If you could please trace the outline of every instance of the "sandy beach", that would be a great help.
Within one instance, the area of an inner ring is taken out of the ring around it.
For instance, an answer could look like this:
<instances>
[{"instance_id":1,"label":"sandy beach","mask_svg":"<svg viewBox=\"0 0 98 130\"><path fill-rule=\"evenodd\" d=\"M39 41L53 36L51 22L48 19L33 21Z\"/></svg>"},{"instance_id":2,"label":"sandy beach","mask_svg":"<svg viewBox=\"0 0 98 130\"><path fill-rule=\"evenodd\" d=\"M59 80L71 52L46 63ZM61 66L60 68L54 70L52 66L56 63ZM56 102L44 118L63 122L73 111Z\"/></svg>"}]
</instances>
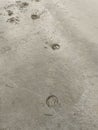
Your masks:
<instances>
[{"instance_id":1,"label":"sandy beach","mask_svg":"<svg viewBox=\"0 0 98 130\"><path fill-rule=\"evenodd\" d=\"M0 130L98 130L98 1L96 0L0 0Z\"/></svg>"}]
</instances>

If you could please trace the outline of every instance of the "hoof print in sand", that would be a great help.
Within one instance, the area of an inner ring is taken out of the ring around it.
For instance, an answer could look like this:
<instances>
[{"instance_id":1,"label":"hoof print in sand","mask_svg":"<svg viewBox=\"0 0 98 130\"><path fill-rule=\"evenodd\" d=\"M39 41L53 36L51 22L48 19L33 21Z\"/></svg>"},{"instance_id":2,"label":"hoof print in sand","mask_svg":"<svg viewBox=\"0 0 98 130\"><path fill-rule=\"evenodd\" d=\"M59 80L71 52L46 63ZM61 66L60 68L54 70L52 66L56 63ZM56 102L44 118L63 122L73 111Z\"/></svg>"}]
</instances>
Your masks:
<instances>
[{"instance_id":1,"label":"hoof print in sand","mask_svg":"<svg viewBox=\"0 0 98 130\"><path fill-rule=\"evenodd\" d=\"M8 15L11 16L13 15L13 11L9 10L7 10Z\"/></svg>"},{"instance_id":2,"label":"hoof print in sand","mask_svg":"<svg viewBox=\"0 0 98 130\"><path fill-rule=\"evenodd\" d=\"M53 107L57 106L59 102L57 97L54 95L49 96L46 100L46 103L48 107Z\"/></svg>"},{"instance_id":3,"label":"hoof print in sand","mask_svg":"<svg viewBox=\"0 0 98 130\"><path fill-rule=\"evenodd\" d=\"M54 44L51 46L53 50L57 50L60 49L60 45L58 44Z\"/></svg>"},{"instance_id":4,"label":"hoof print in sand","mask_svg":"<svg viewBox=\"0 0 98 130\"><path fill-rule=\"evenodd\" d=\"M31 19L36 20L36 19L40 19L40 15L36 14L32 14L31 17Z\"/></svg>"},{"instance_id":5,"label":"hoof print in sand","mask_svg":"<svg viewBox=\"0 0 98 130\"><path fill-rule=\"evenodd\" d=\"M19 23L19 17L12 17L8 19L7 22L17 24Z\"/></svg>"},{"instance_id":6,"label":"hoof print in sand","mask_svg":"<svg viewBox=\"0 0 98 130\"><path fill-rule=\"evenodd\" d=\"M21 9L25 8L30 4L26 2L16 1L17 6Z\"/></svg>"}]
</instances>

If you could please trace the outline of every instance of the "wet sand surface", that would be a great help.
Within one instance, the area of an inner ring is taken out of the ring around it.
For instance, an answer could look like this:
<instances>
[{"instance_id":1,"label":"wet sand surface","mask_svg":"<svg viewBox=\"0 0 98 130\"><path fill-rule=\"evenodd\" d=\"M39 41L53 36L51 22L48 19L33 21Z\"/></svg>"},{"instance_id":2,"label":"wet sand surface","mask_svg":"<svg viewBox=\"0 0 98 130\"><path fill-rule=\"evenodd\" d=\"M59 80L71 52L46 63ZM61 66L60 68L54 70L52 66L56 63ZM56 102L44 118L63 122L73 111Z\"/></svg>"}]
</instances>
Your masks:
<instances>
[{"instance_id":1,"label":"wet sand surface","mask_svg":"<svg viewBox=\"0 0 98 130\"><path fill-rule=\"evenodd\" d=\"M0 0L0 130L98 130L98 12L98 1L96 0L51 0Z\"/></svg>"}]
</instances>

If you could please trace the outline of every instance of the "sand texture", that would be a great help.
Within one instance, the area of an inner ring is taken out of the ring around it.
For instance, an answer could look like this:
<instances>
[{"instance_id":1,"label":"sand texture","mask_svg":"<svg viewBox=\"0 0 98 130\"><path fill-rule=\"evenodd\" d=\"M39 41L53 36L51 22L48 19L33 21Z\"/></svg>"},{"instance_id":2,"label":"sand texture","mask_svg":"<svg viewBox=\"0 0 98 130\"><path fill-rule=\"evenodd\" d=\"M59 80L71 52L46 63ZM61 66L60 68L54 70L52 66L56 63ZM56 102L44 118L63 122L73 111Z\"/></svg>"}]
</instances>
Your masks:
<instances>
[{"instance_id":1,"label":"sand texture","mask_svg":"<svg viewBox=\"0 0 98 130\"><path fill-rule=\"evenodd\" d=\"M0 0L0 130L98 130L98 0L15 0Z\"/></svg>"}]
</instances>

